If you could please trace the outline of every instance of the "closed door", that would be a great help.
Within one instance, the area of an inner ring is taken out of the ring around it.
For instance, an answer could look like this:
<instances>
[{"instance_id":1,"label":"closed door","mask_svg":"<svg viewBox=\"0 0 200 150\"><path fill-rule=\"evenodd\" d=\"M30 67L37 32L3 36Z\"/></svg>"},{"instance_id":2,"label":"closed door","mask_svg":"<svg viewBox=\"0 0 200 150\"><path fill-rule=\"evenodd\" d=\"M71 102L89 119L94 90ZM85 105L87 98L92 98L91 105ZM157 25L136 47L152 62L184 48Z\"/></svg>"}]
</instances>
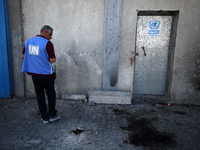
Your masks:
<instances>
[{"instance_id":1,"label":"closed door","mask_svg":"<svg viewBox=\"0 0 200 150\"><path fill-rule=\"evenodd\" d=\"M134 86L134 94L155 95L165 95L166 89L166 85L168 62L170 40L170 36L172 24L172 16L138 16L137 24L137 28L136 47L135 56L134 83L133 88Z\"/></svg>"},{"instance_id":2,"label":"closed door","mask_svg":"<svg viewBox=\"0 0 200 150\"><path fill-rule=\"evenodd\" d=\"M0 98L7 98L11 96L10 86L9 69L8 58L7 47L8 49L7 41L6 28L6 14L4 13L8 13L5 11L5 7L7 6L5 2L7 2L4 0L0 0L0 54L1 52L0 57Z\"/></svg>"}]
</instances>

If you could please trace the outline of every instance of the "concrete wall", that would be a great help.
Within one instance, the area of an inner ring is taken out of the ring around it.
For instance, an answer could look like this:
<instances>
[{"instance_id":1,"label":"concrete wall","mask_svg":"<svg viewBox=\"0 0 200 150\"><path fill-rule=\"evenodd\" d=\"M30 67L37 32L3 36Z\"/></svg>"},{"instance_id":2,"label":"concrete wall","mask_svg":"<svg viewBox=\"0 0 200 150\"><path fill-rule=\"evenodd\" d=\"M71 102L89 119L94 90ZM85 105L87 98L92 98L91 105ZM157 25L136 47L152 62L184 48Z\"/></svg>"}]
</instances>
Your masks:
<instances>
[{"instance_id":1,"label":"concrete wall","mask_svg":"<svg viewBox=\"0 0 200 150\"><path fill-rule=\"evenodd\" d=\"M50 25L54 29L52 41L54 45L57 61L55 64L57 73L56 85L56 89L58 97L61 97L61 93L86 93L90 89L102 89L102 67L103 65L102 60L103 44L104 22L104 1L102 0L95 1L93 0L82 1L78 0L64 0L56 1L52 0L44 1L39 0L29 1L22 1L24 25L24 39L26 40L34 36L39 33L41 27L46 24ZM33 87L32 82L28 76L27 79L27 88L27 95L34 95Z\"/></svg>"},{"instance_id":2,"label":"concrete wall","mask_svg":"<svg viewBox=\"0 0 200 150\"><path fill-rule=\"evenodd\" d=\"M87 93L89 89L102 89L103 79L103 68L104 32L105 0L61 0L57 1L51 0L22 0L14 1L8 0L8 4L10 24L12 44L15 92L15 95L23 95L23 78L20 67L21 63L20 55L22 46L26 40L38 34L41 27L46 24L51 25L54 29L52 42L53 42L57 59L56 66L57 74L56 85L57 97L61 97L61 93ZM137 15L137 11L148 10L156 11L157 10L163 10L167 11L174 10L179 10L179 15L174 53L171 84L170 88L171 98L171 102L182 103L200 104L200 48L199 39L200 31L199 27L200 17L200 1L198 0L169 0L154 0L150 1L146 0L122 0L121 27L121 36L119 56L119 63L118 82L119 90L128 90L133 91L134 61ZM32 82L29 76L25 76L25 90L27 96L35 96Z\"/></svg>"},{"instance_id":3,"label":"concrete wall","mask_svg":"<svg viewBox=\"0 0 200 150\"><path fill-rule=\"evenodd\" d=\"M171 90L171 101L178 103L187 103L200 104L200 46L199 42L200 38L199 35L200 31L199 27L200 19L200 1L198 0L189 1L185 0L154 0L150 1L146 0L141 1L139 0L124 0L122 7L122 30L121 47L119 75L120 87L122 89L132 89L133 79L134 65L131 60L134 59L135 41L136 26L137 14L137 10L163 10L167 11L172 10L180 10L177 31L173 69L172 75Z\"/></svg>"},{"instance_id":4,"label":"concrete wall","mask_svg":"<svg viewBox=\"0 0 200 150\"><path fill-rule=\"evenodd\" d=\"M24 96L24 78L22 73L21 72L22 60L20 59L23 46L22 44L23 42L23 29L22 14L21 1L19 0L14 0L16 1L11 0L7 0L8 10L9 23L10 31L11 43L13 63L13 71L14 91L14 95L17 96Z\"/></svg>"}]
</instances>

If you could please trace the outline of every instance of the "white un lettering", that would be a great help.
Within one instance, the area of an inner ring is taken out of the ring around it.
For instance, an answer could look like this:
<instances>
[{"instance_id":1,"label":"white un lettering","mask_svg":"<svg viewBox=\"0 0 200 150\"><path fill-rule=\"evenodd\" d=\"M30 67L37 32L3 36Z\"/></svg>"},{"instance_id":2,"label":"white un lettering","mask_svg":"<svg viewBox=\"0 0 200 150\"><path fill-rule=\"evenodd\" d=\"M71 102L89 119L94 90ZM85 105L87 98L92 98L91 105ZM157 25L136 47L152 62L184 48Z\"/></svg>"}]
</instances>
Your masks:
<instances>
[{"instance_id":1,"label":"white un lettering","mask_svg":"<svg viewBox=\"0 0 200 150\"><path fill-rule=\"evenodd\" d=\"M29 45L29 54L35 55L39 55L39 46Z\"/></svg>"}]
</instances>

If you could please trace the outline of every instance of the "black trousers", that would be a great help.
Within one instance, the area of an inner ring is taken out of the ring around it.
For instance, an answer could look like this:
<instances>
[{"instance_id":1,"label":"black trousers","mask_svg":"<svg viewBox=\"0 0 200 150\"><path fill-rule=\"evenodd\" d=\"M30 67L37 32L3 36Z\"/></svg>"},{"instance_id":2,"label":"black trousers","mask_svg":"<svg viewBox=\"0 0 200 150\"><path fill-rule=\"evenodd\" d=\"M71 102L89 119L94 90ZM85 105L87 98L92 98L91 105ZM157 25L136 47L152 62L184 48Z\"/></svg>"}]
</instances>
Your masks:
<instances>
[{"instance_id":1,"label":"black trousers","mask_svg":"<svg viewBox=\"0 0 200 150\"><path fill-rule=\"evenodd\" d=\"M49 75L51 76L32 76L32 78L36 94L38 104L39 108L42 118L43 119L48 119L50 117L54 117L56 115L56 111L55 107L56 103L56 95L54 87L54 80L53 75ZM45 91L48 98L48 108L45 99Z\"/></svg>"}]
</instances>

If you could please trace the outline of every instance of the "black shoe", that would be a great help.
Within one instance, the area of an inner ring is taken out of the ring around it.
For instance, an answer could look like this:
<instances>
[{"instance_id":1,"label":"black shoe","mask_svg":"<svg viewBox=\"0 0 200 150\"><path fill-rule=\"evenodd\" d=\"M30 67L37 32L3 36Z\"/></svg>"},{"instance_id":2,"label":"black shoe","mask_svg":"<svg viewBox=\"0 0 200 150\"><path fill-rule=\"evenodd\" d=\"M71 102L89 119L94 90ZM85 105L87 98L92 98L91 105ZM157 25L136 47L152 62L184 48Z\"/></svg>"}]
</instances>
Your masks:
<instances>
[{"instance_id":1,"label":"black shoe","mask_svg":"<svg viewBox=\"0 0 200 150\"><path fill-rule=\"evenodd\" d=\"M57 113L54 117L50 117L49 122L53 122L61 118L60 117Z\"/></svg>"}]
</instances>

